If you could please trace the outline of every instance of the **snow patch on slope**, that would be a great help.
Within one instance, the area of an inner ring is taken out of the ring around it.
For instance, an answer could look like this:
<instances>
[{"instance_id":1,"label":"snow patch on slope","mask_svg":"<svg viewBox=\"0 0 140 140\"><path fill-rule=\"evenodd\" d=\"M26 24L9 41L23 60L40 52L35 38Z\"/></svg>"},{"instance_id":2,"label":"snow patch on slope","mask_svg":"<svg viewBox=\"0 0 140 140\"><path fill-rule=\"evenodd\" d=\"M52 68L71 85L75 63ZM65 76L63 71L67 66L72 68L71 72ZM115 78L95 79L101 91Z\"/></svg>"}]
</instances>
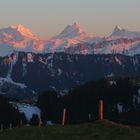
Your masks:
<instances>
[{"instance_id":1,"label":"snow patch on slope","mask_svg":"<svg viewBox=\"0 0 140 140\"><path fill-rule=\"evenodd\" d=\"M28 87L24 84L15 82L10 78L0 78L0 83L1 87L4 83L10 83L19 87L23 89L27 88Z\"/></svg>"},{"instance_id":2,"label":"snow patch on slope","mask_svg":"<svg viewBox=\"0 0 140 140\"><path fill-rule=\"evenodd\" d=\"M27 120L28 121L30 121L33 115L33 114L38 115L39 118L41 118L41 113L40 109L36 106L31 105L23 103L18 103L12 102L13 105L18 108L21 113L24 113Z\"/></svg>"}]
</instances>

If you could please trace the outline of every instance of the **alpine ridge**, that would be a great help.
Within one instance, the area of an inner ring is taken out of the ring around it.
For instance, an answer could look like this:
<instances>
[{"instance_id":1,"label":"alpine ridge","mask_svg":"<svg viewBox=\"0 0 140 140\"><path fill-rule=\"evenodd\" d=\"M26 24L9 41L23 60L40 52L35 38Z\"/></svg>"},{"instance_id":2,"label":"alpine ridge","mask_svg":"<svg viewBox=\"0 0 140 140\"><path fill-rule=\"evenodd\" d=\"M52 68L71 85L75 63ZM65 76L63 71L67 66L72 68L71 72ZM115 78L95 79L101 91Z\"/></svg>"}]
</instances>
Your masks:
<instances>
[{"instance_id":1,"label":"alpine ridge","mask_svg":"<svg viewBox=\"0 0 140 140\"><path fill-rule=\"evenodd\" d=\"M79 23L75 22L74 24L70 25L67 26L60 34L55 37L55 38L59 39L68 38L72 38L79 37L87 35L86 34Z\"/></svg>"},{"instance_id":2,"label":"alpine ridge","mask_svg":"<svg viewBox=\"0 0 140 140\"><path fill-rule=\"evenodd\" d=\"M121 26L116 26L111 35L112 36L101 38L103 37L94 37L87 34L82 28L79 23L75 22L76 23L67 26L64 29L61 33L55 36L48 40L43 40L38 37L32 33L29 29L20 24L16 26L12 26L7 28L1 29L0 30L0 56L6 56L11 54L15 51L22 52L45 53L51 53L64 52L72 54L112 54L117 53L121 54L130 55L140 54L140 32L130 31L127 30L120 27Z\"/></svg>"},{"instance_id":3,"label":"alpine ridge","mask_svg":"<svg viewBox=\"0 0 140 140\"><path fill-rule=\"evenodd\" d=\"M132 55L140 54L140 32L130 31L126 29L121 28L120 26L116 26L112 33L109 37L98 37L89 35L84 31L79 23L75 22L74 24L69 25L65 27L63 31L59 34L47 40L43 40L38 37L32 33L29 29L20 24L16 26L12 26L7 28L0 29L0 56L8 56L14 52L28 52L44 54L45 53L57 53L64 52L72 54L112 54L116 53L134 56Z\"/></svg>"},{"instance_id":4,"label":"alpine ridge","mask_svg":"<svg viewBox=\"0 0 140 140\"><path fill-rule=\"evenodd\" d=\"M133 31L129 31L126 29L124 29L117 25L111 35L111 37L122 38L140 38L140 32Z\"/></svg>"}]
</instances>

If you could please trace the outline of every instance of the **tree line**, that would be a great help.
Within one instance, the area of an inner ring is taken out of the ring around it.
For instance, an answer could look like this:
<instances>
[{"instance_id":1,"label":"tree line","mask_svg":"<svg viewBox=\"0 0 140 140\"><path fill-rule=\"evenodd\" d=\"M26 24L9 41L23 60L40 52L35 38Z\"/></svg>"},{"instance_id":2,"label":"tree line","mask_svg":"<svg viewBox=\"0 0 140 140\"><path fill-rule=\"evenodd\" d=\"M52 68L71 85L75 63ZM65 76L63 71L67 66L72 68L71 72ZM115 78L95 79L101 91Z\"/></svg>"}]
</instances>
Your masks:
<instances>
[{"instance_id":1,"label":"tree line","mask_svg":"<svg viewBox=\"0 0 140 140\"><path fill-rule=\"evenodd\" d=\"M61 123L62 119L63 109L66 108L67 110L66 119L66 123L71 124L78 123L91 122L96 120L99 119L99 100L103 99L104 103L104 115L105 119L107 119L122 123L129 124L140 124L140 99L138 91L139 87L138 82L139 84L139 79L137 78L121 78L117 80L114 80L109 78L105 78L97 81L92 81L80 86L78 86L70 90L68 94L64 96L60 96L60 94L55 91L46 91L41 94L38 99L37 105L41 110L41 114L43 123L45 124L47 120L51 120L54 123Z\"/></svg>"},{"instance_id":2,"label":"tree line","mask_svg":"<svg viewBox=\"0 0 140 140\"><path fill-rule=\"evenodd\" d=\"M12 103L9 102L9 98L8 100L5 96L1 95L0 96L0 129L8 128L13 127L18 127L22 125L26 125L27 123L31 125L38 125L40 120L38 115L34 114L32 116L31 120L28 122L24 113L19 111L19 109L13 106Z\"/></svg>"},{"instance_id":3,"label":"tree line","mask_svg":"<svg viewBox=\"0 0 140 140\"><path fill-rule=\"evenodd\" d=\"M41 120L45 126L47 121L52 121L52 123L59 124L62 122L63 109L66 108L67 112L66 113L66 124L75 124L89 122L93 122L99 119L99 101L102 99L104 102L104 118L110 120L115 121L120 123L140 125L140 93L138 92L139 88L139 78L121 78L116 80L109 78L105 78L97 81L92 81L80 86L74 88L69 90L68 94L61 96L59 92L53 91L46 91L39 95L36 105L41 109ZM4 127L9 127L10 122L14 126L18 126L21 122L26 125L27 121L24 113L19 112L18 108L13 107L9 102L7 98L1 95L0 98L0 124L4 124ZM32 125L38 125L40 121L39 117L34 114L29 123Z\"/></svg>"}]
</instances>

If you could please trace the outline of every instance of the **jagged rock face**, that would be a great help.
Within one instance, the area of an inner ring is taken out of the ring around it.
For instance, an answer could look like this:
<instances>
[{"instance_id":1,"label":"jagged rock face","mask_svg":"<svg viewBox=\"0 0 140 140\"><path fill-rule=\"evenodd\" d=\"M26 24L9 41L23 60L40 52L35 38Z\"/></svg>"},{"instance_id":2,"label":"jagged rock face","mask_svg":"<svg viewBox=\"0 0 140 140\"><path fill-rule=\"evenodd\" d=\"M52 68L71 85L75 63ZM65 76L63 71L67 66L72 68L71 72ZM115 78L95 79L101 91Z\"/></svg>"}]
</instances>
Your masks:
<instances>
[{"instance_id":1,"label":"jagged rock face","mask_svg":"<svg viewBox=\"0 0 140 140\"><path fill-rule=\"evenodd\" d=\"M72 55L63 53L49 54L37 54L20 52L18 53L13 54L9 57L6 57L0 58L0 77L4 77L11 80L15 82L15 85L17 82L17 86L23 86L18 83L22 83L25 85L30 89L40 92L45 90L55 88L53 89L60 90L67 90L80 84L82 84L86 82L91 80L95 80L108 76L120 77L131 76L136 76L140 75L140 55L134 56L133 57L120 55Z\"/></svg>"}]
</instances>

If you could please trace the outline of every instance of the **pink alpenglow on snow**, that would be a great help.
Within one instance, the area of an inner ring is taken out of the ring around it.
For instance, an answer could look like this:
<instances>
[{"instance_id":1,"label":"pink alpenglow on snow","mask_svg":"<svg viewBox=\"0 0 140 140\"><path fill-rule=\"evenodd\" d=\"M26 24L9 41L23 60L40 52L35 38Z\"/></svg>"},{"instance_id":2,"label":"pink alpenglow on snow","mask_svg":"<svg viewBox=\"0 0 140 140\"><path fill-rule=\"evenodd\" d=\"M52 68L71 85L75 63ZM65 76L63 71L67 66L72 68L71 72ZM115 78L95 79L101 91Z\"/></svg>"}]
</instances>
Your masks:
<instances>
[{"instance_id":1,"label":"pink alpenglow on snow","mask_svg":"<svg viewBox=\"0 0 140 140\"><path fill-rule=\"evenodd\" d=\"M41 39L35 35L27 28L22 25L7 27L9 28L0 29L0 56L6 56L11 54L16 51L18 52L41 53L48 53L63 52L81 54L107 54L118 53L127 55L131 55L140 54L140 32L133 31L129 31L120 27L121 26L116 26L111 35L107 37L97 37L92 35L92 36L85 32L80 25L81 24L76 23L66 26L63 31L59 34L55 36L50 39L43 40Z\"/></svg>"}]
</instances>

